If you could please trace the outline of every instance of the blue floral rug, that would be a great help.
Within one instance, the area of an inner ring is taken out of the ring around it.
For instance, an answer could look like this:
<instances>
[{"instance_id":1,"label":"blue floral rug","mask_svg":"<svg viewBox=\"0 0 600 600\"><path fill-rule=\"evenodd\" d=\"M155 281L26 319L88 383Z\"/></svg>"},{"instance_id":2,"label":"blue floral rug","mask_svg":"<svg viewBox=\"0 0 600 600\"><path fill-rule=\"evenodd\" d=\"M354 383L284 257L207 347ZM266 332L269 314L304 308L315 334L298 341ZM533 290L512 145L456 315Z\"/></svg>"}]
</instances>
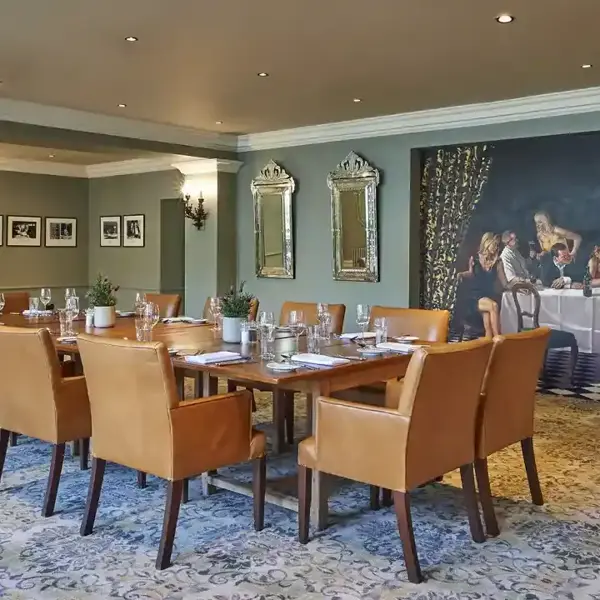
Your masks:
<instances>
[{"instance_id":1,"label":"blue floral rug","mask_svg":"<svg viewBox=\"0 0 600 600\"><path fill-rule=\"evenodd\" d=\"M600 471L598 464L600 413L599 405L555 398L541 398L538 403L536 449L546 506L531 505L518 447L493 456L490 466L493 490L502 534L480 545L471 542L456 473L448 475L443 482L419 490L413 496L413 518L417 547L426 581L420 585L408 584L393 510L369 511L367 486L348 484L331 501L331 526L303 547L296 540L297 514L267 504L265 529L258 533L253 530L251 498L223 491L202 498L199 481L191 482L191 502L182 506L171 569L160 572L153 569L162 525L165 483L150 477L147 489L137 489L135 472L114 465L108 466L94 533L85 539L78 535L90 473L79 471L77 461L67 456L58 495L56 515L45 520L40 514L50 459L49 445L23 438L17 447L9 449L0 490L0 597L15 599L58 598L68 600L122 598L133 600L233 599L238 600L331 599L515 599L534 600L600 598ZM294 471L292 453L270 460L269 476L283 476ZM259 403L258 420L266 420L264 399ZM248 466L239 466L239 474L247 476Z\"/></svg>"}]
</instances>

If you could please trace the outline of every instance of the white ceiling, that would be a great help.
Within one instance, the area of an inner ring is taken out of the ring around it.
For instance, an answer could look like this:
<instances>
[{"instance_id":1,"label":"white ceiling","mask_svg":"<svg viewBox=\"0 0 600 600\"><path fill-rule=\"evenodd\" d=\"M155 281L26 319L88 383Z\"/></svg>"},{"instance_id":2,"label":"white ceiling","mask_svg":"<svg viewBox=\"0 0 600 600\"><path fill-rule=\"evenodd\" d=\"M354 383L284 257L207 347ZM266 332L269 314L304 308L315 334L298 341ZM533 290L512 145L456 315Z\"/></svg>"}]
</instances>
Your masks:
<instances>
[{"instance_id":1,"label":"white ceiling","mask_svg":"<svg viewBox=\"0 0 600 600\"><path fill-rule=\"evenodd\" d=\"M599 0L371 0L101 0L0 0L0 97L197 129L228 132L260 132L462 104L469 104L600 85ZM512 13L517 19L510 25L498 25L493 18L502 11ZM123 41L127 34L140 37L134 45ZM258 78L258 71L267 71L271 77ZM593 69L581 69L584 63L595 64Z\"/></svg>"}]
</instances>

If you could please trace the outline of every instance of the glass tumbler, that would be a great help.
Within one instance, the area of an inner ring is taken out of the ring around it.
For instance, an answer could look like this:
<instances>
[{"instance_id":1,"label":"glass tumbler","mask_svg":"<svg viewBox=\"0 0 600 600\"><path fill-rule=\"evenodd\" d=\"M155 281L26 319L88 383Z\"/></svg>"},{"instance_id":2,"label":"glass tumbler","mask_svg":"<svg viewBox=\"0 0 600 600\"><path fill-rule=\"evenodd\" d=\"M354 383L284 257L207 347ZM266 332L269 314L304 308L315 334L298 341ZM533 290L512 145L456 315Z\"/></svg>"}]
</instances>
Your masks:
<instances>
[{"instance_id":1,"label":"glass tumbler","mask_svg":"<svg viewBox=\"0 0 600 600\"><path fill-rule=\"evenodd\" d=\"M376 336L376 345L378 344L387 342L388 330L388 326L386 317L379 317L374 320L374 328Z\"/></svg>"},{"instance_id":2,"label":"glass tumbler","mask_svg":"<svg viewBox=\"0 0 600 600\"><path fill-rule=\"evenodd\" d=\"M65 337L71 335L70 331L71 329L71 325L69 317L69 311L66 309L58 309L59 322L60 330L60 336Z\"/></svg>"},{"instance_id":3,"label":"glass tumbler","mask_svg":"<svg viewBox=\"0 0 600 600\"><path fill-rule=\"evenodd\" d=\"M320 335L321 327L318 325L311 325L306 328L307 334L307 352L315 354L321 354L320 343Z\"/></svg>"},{"instance_id":4,"label":"glass tumbler","mask_svg":"<svg viewBox=\"0 0 600 600\"><path fill-rule=\"evenodd\" d=\"M35 319L38 317L39 309L39 298L37 297L30 297L29 300L29 315L30 317Z\"/></svg>"},{"instance_id":5,"label":"glass tumbler","mask_svg":"<svg viewBox=\"0 0 600 600\"><path fill-rule=\"evenodd\" d=\"M136 332L136 340L140 342L146 342L151 341L152 333L152 323L151 319L144 314L136 314L135 322Z\"/></svg>"},{"instance_id":6,"label":"glass tumbler","mask_svg":"<svg viewBox=\"0 0 600 600\"><path fill-rule=\"evenodd\" d=\"M259 332L260 336L260 358L267 361L275 359L275 355L273 351L274 341L274 333L275 329L272 324L261 325Z\"/></svg>"}]
</instances>

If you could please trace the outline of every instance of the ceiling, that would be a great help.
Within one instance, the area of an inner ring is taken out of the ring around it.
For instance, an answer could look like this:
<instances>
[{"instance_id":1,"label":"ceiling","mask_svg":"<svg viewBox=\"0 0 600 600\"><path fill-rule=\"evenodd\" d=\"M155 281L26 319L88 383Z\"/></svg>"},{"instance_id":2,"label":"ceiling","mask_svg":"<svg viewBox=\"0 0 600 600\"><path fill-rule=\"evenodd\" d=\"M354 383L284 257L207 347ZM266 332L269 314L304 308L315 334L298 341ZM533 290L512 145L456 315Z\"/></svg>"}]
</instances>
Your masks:
<instances>
[{"instance_id":1,"label":"ceiling","mask_svg":"<svg viewBox=\"0 0 600 600\"><path fill-rule=\"evenodd\" d=\"M0 97L213 131L251 133L455 105L483 102L600 85L599 0L372 0L131 0L52 0L0 0ZM500 26L494 18L504 12L515 15L515 22ZM130 44L123 38L136 35L140 41ZM256 77L259 71L269 72L269 78ZM594 68L582 69L589 62Z\"/></svg>"}]
</instances>

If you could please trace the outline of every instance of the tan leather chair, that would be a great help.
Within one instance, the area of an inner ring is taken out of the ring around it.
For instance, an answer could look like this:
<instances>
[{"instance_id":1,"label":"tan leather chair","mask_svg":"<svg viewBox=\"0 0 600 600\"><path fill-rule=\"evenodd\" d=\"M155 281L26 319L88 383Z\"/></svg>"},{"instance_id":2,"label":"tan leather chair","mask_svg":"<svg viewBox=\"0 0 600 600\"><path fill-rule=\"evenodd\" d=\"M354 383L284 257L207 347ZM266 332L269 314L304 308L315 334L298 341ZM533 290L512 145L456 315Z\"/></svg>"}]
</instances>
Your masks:
<instances>
[{"instance_id":1,"label":"tan leather chair","mask_svg":"<svg viewBox=\"0 0 600 600\"><path fill-rule=\"evenodd\" d=\"M166 347L161 343L142 343L80 334L78 342L88 384L92 419L93 447L92 477L81 532L84 536L92 533L106 462L110 461L168 480L168 488L163 529L156 565L159 570L169 567L178 516L186 479L217 468L250 460L254 460L254 524L256 530L262 530L264 521L265 470L265 438L263 433L253 430L251 422L251 395L246 391L179 402L174 372Z\"/></svg>"},{"instance_id":2,"label":"tan leather chair","mask_svg":"<svg viewBox=\"0 0 600 600\"><path fill-rule=\"evenodd\" d=\"M0 419L0 478L3 469L10 433L14 432L42 440L53 445L50 472L43 506L42 515L46 517L53 515L63 463L66 442L83 439L80 458L82 468L87 468L87 453L89 438L91 434L90 413L85 377L62 378L58 357L49 333L45 328L39 330L22 328L0 327L0 378L1 384Z\"/></svg>"},{"instance_id":3,"label":"tan leather chair","mask_svg":"<svg viewBox=\"0 0 600 600\"><path fill-rule=\"evenodd\" d=\"M447 339L450 313L446 310L432 310L408 308L401 308L375 305L371 307L371 311L369 327L372 331L374 320L385 316L388 320L388 336L399 336L404 335L415 336L421 341L446 343Z\"/></svg>"},{"instance_id":4,"label":"tan leather chair","mask_svg":"<svg viewBox=\"0 0 600 600\"><path fill-rule=\"evenodd\" d=\"M29 308L29 302L30 294L27 292L4 292L5 305L2 311L4 314L15 313L21 313Z\"/></svg>"},{"instance_id":5,"label":"tan leather chair","mask_svg":"<svg viewBox=\"0 0 600 600\"><path fill-rule=\"evenodd\" d=\"M147 293L146 298L147 301L158 305L160 312L160 316L163 318L171 318L179 316L181 303L181 296L177 294L169 294Z\"/></svg>"},{"instance_id":6,"label":"tan leather chair","mask_svg":"<svg viewBox=\"0 0 600 600\"><path fill-rule=\"evenodd\" d=\"M290 312L299 310L303 311L306 322L309 325L318 323L317 307L317 303L310 303L286 301L282 306L279 321L280 325L288 325ZM342 333L346 307L344 304L329 304L328 306L331 317L332 333L339 335Z\"/></svg>"},{"instance_id":7,"label":"tan leather chair","mask_svg":"<svg viewBox=\"0 0 600 600\"><path fill-rule=\"evenodd\" d=\"M251 302L248 318L249 321L256 321L259 306L259 302L258 298L254 298ZM203 318L204 318L210 321L212 319L212 315L210 309L210 303L211 297L208 297L205 303L203 311Z\"/></svg>"},{"instance_id":8,"label":"tan leather chair","mask_svg":"<svg viewBox=\"0 0 600 600\"><path fill-rule=\"evenodd\" d=\"M409 581L417 583L422 580L411 523L409 493L420 485L460 467L472 538L479 543L485 539L479 516L473 474L475 427L482 385L493 343L485 339L437 347L417 349L412 356L397 410L320 397L317 402L316 434L299 444L299 539L302 544L308 542L312 469L370 484L377 496L378 488L392 489Z\"/></svg>"},{"instance_id":9,"label":"tan leather chair","mask_svg":"<svg viewBox=\"0 0 600 600\"><path fill-rule=\"evenodd\" d=\"M487 460L487 456L520 441L532 500L535 505L543 505L543 497L538 476L533 446L535 396L539 374L542 368L550 331L547 327L494 338L494 346L483 390L477 430L475 468L487 532L494 537L499 531L492 501Z\"/></svg>"}]
</instances>

